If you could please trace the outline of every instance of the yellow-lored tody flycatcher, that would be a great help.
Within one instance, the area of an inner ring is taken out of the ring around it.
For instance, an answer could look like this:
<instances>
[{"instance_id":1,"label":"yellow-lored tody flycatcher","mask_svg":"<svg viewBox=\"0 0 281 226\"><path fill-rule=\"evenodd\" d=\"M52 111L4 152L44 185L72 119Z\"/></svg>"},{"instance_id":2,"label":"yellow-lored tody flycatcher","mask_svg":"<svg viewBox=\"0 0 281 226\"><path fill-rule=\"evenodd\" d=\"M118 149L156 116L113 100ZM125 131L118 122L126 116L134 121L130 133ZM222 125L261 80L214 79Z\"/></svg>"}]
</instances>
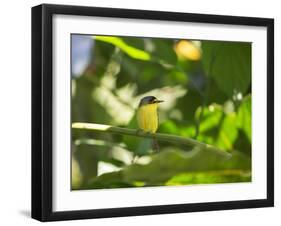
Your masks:
<instances>
[{"instance_id":1,"label":"yellow-lored tody flycatcher","mask_svg":"<svg viewBox=\"0 0 281 226\"><path fill-rule=\"evenodd\" d=\"M137 110L137 120L139 128L145 132L151 133L155 133L157 131L158 127L158 115L157 110L159 102L160 103L164 101L162 100L158 100L156 97L152 96L146 96L141 99ZM153 143L154 148L159 149L156 139L155 140L154 138Z\"/></svg>"}]
</instances>

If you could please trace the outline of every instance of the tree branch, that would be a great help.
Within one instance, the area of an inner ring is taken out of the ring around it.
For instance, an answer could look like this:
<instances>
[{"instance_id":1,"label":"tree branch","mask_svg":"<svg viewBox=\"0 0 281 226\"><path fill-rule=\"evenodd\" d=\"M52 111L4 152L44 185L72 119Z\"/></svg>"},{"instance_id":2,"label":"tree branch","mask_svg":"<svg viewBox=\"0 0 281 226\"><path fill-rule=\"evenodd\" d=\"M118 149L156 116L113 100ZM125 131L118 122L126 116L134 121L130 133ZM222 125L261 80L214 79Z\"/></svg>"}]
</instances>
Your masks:
<instances>
[{"instance_id":1,"label":"tree branch","mask_svg":"<svg viewBox=\"0 0 281 226\"><path fill-rule=\"evenodd\" d=\"M231 154L225 151L223 151L211 145L206 144L190 138L175 135L159 133L147 133L140 130L125 128L107 125L100 124L86 123L81 123L77 122L72 124L72 128L74 129L87 130L95 132L111 133L125 135L133 136L138 137L155 138L158 140L191 146L198 147L202 149L210 151L214 151L226 157L231 157Z\"/></svg>"}]
</instances>

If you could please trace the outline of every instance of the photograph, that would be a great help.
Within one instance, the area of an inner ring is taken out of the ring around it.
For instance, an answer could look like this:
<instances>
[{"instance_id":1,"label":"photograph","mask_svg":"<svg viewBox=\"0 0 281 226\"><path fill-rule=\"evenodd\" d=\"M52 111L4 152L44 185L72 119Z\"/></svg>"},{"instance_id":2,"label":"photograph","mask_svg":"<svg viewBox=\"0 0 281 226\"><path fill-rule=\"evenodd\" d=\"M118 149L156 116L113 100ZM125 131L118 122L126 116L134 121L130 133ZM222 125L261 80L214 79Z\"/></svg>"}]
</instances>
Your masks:
<instances>
[{"instance_id":1,"label":"photograph","mask_svg":"<svg viewBox=\"0 0 281 226\"><path fill-rule=\"evenodd\" d=\"M108 36L92 34L73 34L71 36L71 111L71 166L70 173L72 190L141 188L159 186L188 186L193 186L206 184L243 183L252 181L252 104L251 100L252 68L252 42L241 42L150 37Z\"/></svg>"},{"instance_id":2,"label":"photograph","mask_svg":"<svg viewBox=\"0 0 281 226\"><path fill-rule=\"evenodd\" d=\"M32 7L31 59L32 63L32 96L31 211L32 218L41 221L54 221L151 215L270 207L274 207L274 19L214 12L209 14L184 12L123 8L114 8L73 5L42 4Z\"/></svg>"}]
</instances>

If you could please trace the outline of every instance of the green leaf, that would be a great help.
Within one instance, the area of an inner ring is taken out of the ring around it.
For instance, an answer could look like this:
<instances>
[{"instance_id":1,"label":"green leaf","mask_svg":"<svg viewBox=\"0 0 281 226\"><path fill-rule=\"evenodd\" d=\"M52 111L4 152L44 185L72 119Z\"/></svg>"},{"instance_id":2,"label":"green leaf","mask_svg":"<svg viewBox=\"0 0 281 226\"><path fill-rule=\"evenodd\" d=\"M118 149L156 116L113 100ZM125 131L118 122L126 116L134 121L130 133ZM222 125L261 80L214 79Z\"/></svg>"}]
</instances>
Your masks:
<instances>
[{"instance_id":1,"label":"green leaf","mask_svg":"<svg viewBox=\"0 0 281 226\"><path fill-rule=\"evenodd\" d=\"M94 36L94 39L100 41L108 43L113 45L119 48L124 52L131 57L135 59L147 61L151 59L151 57L149 53L145 51L134 47L129 45L120 38L119 37L107 36Z\"/></svg>"},{"instance_id":2,"label":"green leaf","mask_svg":"<svg viewBox=\"0 0 281 226\"><path fill-rule=\"evenodd\" d=\"M160 124L159 131L159 132L183 136L186 137L193 137L195 132L195 128L191 125L186 125L181 122L182 121L169 120L165 120L164 122Z\"/></svg>"},{"instance_id":3,"label":"green leaf","mask_svg":"<svg viewBox=\"0 0 281 226\"><path fill-rule=\"evenodd\" d=\"M237 126L243 131L251 143L252 140L251 137L252 132L251 129L252 129L251 116L252 109L251 108L251 96L248 96L244 98L239 108L238 113L238 122Z\"/></svg>"},{"instance_id":4,"label":"green leaf","mask_svg":"<svg viewBox=\"0 0 281 226\"><path fill-rule=\"evenodd\" d=\"M227 96L231 98L236 93L240 93L245 94L248 89L251 82L251 43L233 42L204 41L203 40L202 45L203 55L202 60L206 75L213 77L218 86Z\"/></svg>"},{"instance_id":5,"label":"green leaf","mask_svg":"<svg viewBox=\"0 0 281 226\"><path fill-rule=\"evenodd\" d=\"M91 180L90 180L88 184L84 185L82 189L93 189L112 188L133 187L135 186L131 183L125 182L123 179L123 175L121 171L116 172L106 173L98 177L94 178Z\"/></svg>"},{"instance_id":6,"label":"green leaf","mask_svg":"<svg viewBox=\"0 0 281 226\"><path fill-rule=\"evenodd\" d=\"M217 139L216 143L215 145L220 148L226 150L231 150L233 147L233 145L238 135L238 131L236 126L236 122L237 116L235 113L226 114L222 122Z\"/></svg>"},{"instance_id":7,"label":"green leaf","mask_svg":"<svg viewBox=\"0 0 281 226\"><path fill-rule=\"evenodd\" d=\"M119 185L124 183L125 187L129 184L133 185L136 182L142 182L144 186L164 185L168 181L175 176L182 173L193 173L209 171L239 170L250 171L251 167L251 162L250 158L238 152L233 152L231 158L228 158L216 152L207 152L201 149L197 149L187 152L174 149L167 149L159 153L152 156L152 161L145 165L133 164L124 168L117 173L104 174L101 176L94 179L89 186L89 188L95 188L106 178L106 184L104 183L105 188L113 187L110 182L111 180L114 186L115 186L118 181Z\"/></svg>"},{"instance_id":8,"label":"green leaf","mask_svg":"<svg viewBox=\"0 0 281 226\"><path fill-rule=\"evenodd\" d=\"M221 105L213 104L208 107L204 108L203 116L200 123L200 128L199 135L197 139L201 141L215 146L223 150L232 150L235 142L238 136L237 119L237 114L234 112L230 112L226 113ZM198 120L201 111L201 107L199 107L196 112L195 117Z\"/></svg>"},{"instance_id":9,"label":"green leaf","mask_svg":"<svg viewBox=\"0 0 281 226\"><path fill-rule=\"evenodd\" d=\"M195 150L191 152L185 152L171 149L171 150L164 151L155 156L149 164L145 165L133 165L129 167L124 170L124 176L127 181L144 181L148 184L160 184L166 181L175 175L179 173L186 172L194 172L210 170L235 169L243 168L246 169L250 169L250 159L243 156L238 153L234 153L230 160L224 157L213 152L205 152L202 150Z\"/></svg>"},{"instance_id":10,"label":"green leaf","mask_svg":"<svg viewBox=\"0 0 281 226\"><path fill-rule=\"evenodd\" d=\"M219 105L213 104L208 107L205 107L204 110L202 119L200 123L200 133L203 133L218 126L219 126L221 118L223 115L222 107ZM200 115L202 107L199 107L195 113L195 116L196 120L199 120Z\"/></svg>"},{"instance_id":11,"label":"green leaf","mask_svg":"<svg viewBox=\"0 0 281 226\"><path fill-rule=\"evenodd\" d=\"M207 171L191 173L185 173L179 174L173 177L169 180L167 181L165 185L170 185L174 186L177 185L198 184L209 184L222 183L243 182L247 182L251 181L251 174L249 171L239 170L224 170L222 171Z\"/></svg>"}]
</instances>

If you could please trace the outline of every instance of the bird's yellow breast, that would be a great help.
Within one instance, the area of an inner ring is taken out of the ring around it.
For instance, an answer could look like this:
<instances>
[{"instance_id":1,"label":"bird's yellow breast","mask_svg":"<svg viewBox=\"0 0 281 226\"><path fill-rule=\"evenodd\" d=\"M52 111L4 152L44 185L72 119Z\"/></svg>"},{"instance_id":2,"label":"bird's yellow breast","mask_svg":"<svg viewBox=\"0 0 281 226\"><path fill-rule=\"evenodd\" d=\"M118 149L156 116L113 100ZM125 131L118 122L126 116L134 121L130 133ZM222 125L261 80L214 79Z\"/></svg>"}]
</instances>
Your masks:
<instances>
[{"instance_id":1,"label":"bird's yellow breast","mask_svg":"<svg viewBox=\"0 0 281 226\"><path fill-rule=\"evenodd\" d=\"M154 104L150 104L144 105L139 107L137 111L137 119L139 127L146 132L148 132L155 133L158 127L158 117L157 110L158 104L156 103Z\"/></svg>"}]
</instances>

